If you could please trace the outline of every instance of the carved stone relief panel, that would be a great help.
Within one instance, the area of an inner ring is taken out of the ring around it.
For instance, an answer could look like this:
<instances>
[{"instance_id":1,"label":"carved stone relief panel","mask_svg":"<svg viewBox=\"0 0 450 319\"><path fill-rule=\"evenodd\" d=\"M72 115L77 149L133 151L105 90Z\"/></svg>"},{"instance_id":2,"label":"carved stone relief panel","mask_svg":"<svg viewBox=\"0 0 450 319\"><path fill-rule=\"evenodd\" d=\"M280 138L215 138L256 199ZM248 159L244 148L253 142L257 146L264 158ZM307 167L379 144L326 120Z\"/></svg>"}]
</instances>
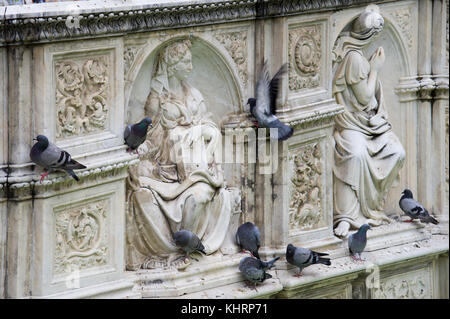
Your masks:
<instances>
[{"instance_id":1,"label":"carved stone relief panel","mask_svg":"<svg viewBox=\"0 0 450 319\"><path fill-rule=\"evenodd\" d=\"M75 57L68 59L55 59L54 66L54 77L56 84L55 101L57 114L56 129L56 137L60 139L100 132L109 129L111 82L111 77L110 70L112 69L111 60L109 55L96 55L87 57Z\"/></svg>"},{"instance_id":2,"label":"carved stone relief panel","mask_svg":"<svg viewBox=\"0 0 450 319\"><path fill-rule=\"evenodd\" d=\"M394 21L397 23L401 30L404 37L409 48L410 50L412 47L414 42L413 35L412 12L411 8L407 7L403 7L405 8L400 8L390 14Z\"/></svg>"},{"instance_id":3,"label":"carved stone relief panel","mask_svg":"<svg viewBox=\"0 0 450 319\"><path fill-rule=\"evenodd\" d=\"M234 32L221 33L214 36L218 40L225 48L235 63L238 69L238 75L243 84L246 88L248 81L247 44L247 31L238 31Z\"/></svg>"},{"instance_id":4,"label":"carved stone relief panel","mask_svg":"<svg viewBox=\"0 0 450 319\"><path fill-rule=\"evenodd\" d=\"M319 24L303 26L293 28L289 30L289 43L288 47L289 71L289 89L292 91L296 91L305 88L311 88L318 87L321 82L321 70L322 48L322 39L321 34L323 25Z\"/></svg>"},{"instance_id":5,"label":"carved stone relief panel","mask_svg":"<svg viewBox=\"0 0 450 319\"><path fill-rule=\"evenodd\" d=\"M292 172L290 182L289 220L289 228L290 232L297 230L308 230L316 228L322 224L323 217L322 192L323 165L323 158L321 148L319 142L315 142L296 149L292 151L289 157L292 167Z\"/></svg>"},{"instance_id":6,"label":"carved stone relief panel","mask_svg":"<svg viewBox=\"0 0 450 319\"><path fill-rule=\"evenodd\" d=\"M129 71L137 56L145 44L137 44L133 45L130 45L125 47L123 56L124 60L124 76L126 77Z\"/></svg>"},{"instance_id":7,"label":"carved stone relief panel","mask_svg":"<svg viewBox=\"0 0 450 319\"><path fill-rule=\"evenodd\" d=\"M76 269L81 271L90 268L107 265L109 256L107 222L108 200L104 199L67 209L66 207L58 207L54 209L55 223L54 255L53 272L55 276L61 275L72 271Z\"/></svg>"},{"instance_id":8,"label":"carved stone relief panel","mask_svg":"<svg viewBox=\"0 0 450 319\"><path fill-rule=\"evenodd\" d=\"M433 298L433 284L431 270L430 266L422 269L388 277L381 280L379 288L373 288L372 295L373 299L425 299Z\"/></svg>"}]
</instances>

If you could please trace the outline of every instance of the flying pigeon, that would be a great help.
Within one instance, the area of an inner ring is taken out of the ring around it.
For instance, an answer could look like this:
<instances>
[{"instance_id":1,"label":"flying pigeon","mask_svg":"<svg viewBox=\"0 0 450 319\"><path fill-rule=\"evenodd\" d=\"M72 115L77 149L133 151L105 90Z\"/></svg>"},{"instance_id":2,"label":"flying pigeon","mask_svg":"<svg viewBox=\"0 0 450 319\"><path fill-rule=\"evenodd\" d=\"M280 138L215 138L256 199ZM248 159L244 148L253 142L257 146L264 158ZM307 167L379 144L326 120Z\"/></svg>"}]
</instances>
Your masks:
<instances>
[{"instance_id":1,"label":"flying pigeon","mask_svg":"<svg viewBox=\"0 0 450 319\"><path fill-rule=\"evenodd\" d=\"M128 147L127 152L131 152L136 150L137 153L137 148L145 141L147 133L148 126L152 127L152 120L148 117L146 117L137 123L132 125L132 124L127 125L124 132L124 137L125 143Z\"/></svg>"},{"instance_id":2,"label":"flying pigeon","mask_svg":"<svg viewBox=\"0 0 450 319\"><path fill-rule=\"evenodd\" d=\"M411 222L415 219L419 219L421 221L425 223L432 223L436 225L439 223L434 217L429 214L429 213L420 203L413 199L413 194L409 189L405 189L402 193L403 195L399 201L399 205L402 210L405 214L411 218L411 220L405 222Z\"/></svg>"},{"instance_id":3,"label":"flying pigeon","mask_svg":"<svg viewBox=\"0 0 450 319\"><path fill-rule=\"evenodd\" d=\"M371 229L371 227L367 224L363 224L358 230L358 231L352 234L348 237L348 245L351 256L354 260L363 260L361 257L361 253L363 252L367 242L367 230ZM354 256L357 255L358 257Z\"/></svg>"},{"instance_id":4,"label":"flying pigeon","mask_svg":"<svg viewBox=\"0 0 450 319\"><path fill-rule=\"evenodd\" d=\"M274 266L274 263L281 257L276 257L268 262L265 262L255 258L251 257L244 257L240 262L239 269L243 275L245 279L254 284L254 288L256 291L256 284L261 283L265 280L273 277L269 274L265 271L268 270Z\"/></svg>"},{"instance_id":5,"label":"flying pigeon","mask_svg":"<svg viewBox=\"0 0 450 319\"><path fill-rule=\"evenodd\" d=\"M196 251L199 251L205 254L207 253L204 250L205 248L202 243L200 239L195 234L190 231L186 230L182 230L175 232L173 236L173 239L176 245L186 252L186 256L190 258L189 254Z\"/></svg>"},{"instance_id":6,"label":"flying pigeon","mask_svg":"<svg viewBox=\"0 0 450 319\"><path fill-rule=\"evenodd\" d=\"M331 262L329 258L324 258L320 256L327 256L330 254L324 253L316 252L309 249L300 247L296 247L292 244L288 244L286 251L286 258L287 262L298 267L299 271L296 277L302 276L302 270L307 267L313 264L318 264L318 263L330 266Z\"/></svg>"},{"instance_id":7,"label":"flying pigeon","mask_svg":"<svg viewBox=\"0 0 450 319\"><path fill-rule=\"evenodd\" d=\"M30 153L30 157L33 162L38 165L44 168L45 172L41 176L41 183L45 177L53 170L63 170L70 174L77 182L79 179L76 175L73 170L76 169L83 169L87 167L72 159L69 153L61 149L54 144L50 142L46 136L42 135L38 135L38 136L32 140L37 140L37 144L36 142L31 149Z\"/></svg>"},{"instance_id":8,"label":"flying pigeon","mask_svg":"<svg viewBox=\"0 0 450 319\"><path fill-rule=\"evenodd\" d=\"M258 259L260 259L259 255L258 250L260 246L260 234L259 230L257 226L250 222L243 223L245 224L240 225L236 233L236 241L238 246L243 250L251 251L249 252Z\"/></svg>"},{"instance_id":9,"label":"flying pigeon","mask_svg":"<svg viewBox=\"0 0 450 319\"><path fill-rule=\"evenodd\" d=\"M270 81L266 62L264 62L261 73L256 86L256 98L249 98L248 103L250 106L250 112L257 120L259 126L270 128L277 128L277 140L285 140L293 135L293 129L290 127L284 124L275 116L276 112L276 101L279 89L279 81L281 77L287 70L287 64L282 65L278 71Z\"/></svg>"}]
</instances>

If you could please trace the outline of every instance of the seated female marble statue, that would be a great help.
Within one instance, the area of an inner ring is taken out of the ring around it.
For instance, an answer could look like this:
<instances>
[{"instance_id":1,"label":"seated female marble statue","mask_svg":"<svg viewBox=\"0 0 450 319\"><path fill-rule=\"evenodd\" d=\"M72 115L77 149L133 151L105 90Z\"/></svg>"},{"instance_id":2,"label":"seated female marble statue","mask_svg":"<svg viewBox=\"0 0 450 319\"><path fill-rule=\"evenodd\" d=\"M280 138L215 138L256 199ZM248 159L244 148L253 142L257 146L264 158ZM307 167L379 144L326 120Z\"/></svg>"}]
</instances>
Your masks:
<instances>
[{"instance_id":1,"label":"seated female marble statue","mask_svg":"<svg viewBox=\"0 0 450 319\"><path fill-rule=\"evenodd\" d=\"M394 133L388 120L381 82L378 78L378 73L386 59L383 48L379 47L367 61L361 50L370 43L383 28L384 20L376 10L367 9L353 22L350 32L343 32L339 37L336 44L337 66L333 81L333 94L337 102L345 107L345 111L335 117L334 188L334 215L335 235L340 236L346 236L350 228L357 228L366 223L376 226L390 221L383 211L384 202L388 191L397 177L404 163L405 151Z\"/></svg>"},{"instance_id":2,"label":"seated female marble statue","mask_svg":"<svg viewBox=\"0 0 450 319\"><path fill-rule=\"evenodd\" d=\"M232 193L224 188L223 170L216 158L221 146L221 133L216 124L208 118L205 102L202 95L198 90L187 83L186 78L192 70L191 45L190 40L178 40L164 48L159 56L151 83L151 89L145 105L145 115L152 118L154 127L148 132L146 141L138 151L143 154L140 158L140 163L130 169L128 182L127 243L127 269L148 268L159 268L171 266L182 267L185 261L178 258L184 255L175 245L171 235L178 230L185 229L192 231L203 241L207 255L219 249L226 235L231 214ZM189 158L193 154L197 159Z\"/></svg>"}]
</instances>

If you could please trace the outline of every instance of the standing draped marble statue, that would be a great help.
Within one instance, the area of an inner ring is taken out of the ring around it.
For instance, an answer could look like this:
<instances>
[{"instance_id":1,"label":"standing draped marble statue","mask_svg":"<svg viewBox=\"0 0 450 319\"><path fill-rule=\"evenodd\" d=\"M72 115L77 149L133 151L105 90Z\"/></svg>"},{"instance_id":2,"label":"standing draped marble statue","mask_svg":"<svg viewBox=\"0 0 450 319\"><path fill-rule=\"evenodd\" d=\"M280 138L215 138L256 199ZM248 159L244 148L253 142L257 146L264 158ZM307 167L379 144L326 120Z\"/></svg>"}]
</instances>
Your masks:
<instances>
[{"instance_id":1,"label":"standing draped marble statue","mask_svg":"<svg viewBox=\"0 0 450 319\"><path fill-rule=\"evenodd\" d=\"M388 191L397 177L404 163L405 151L394 133L388 120L381 82L378 78L378 73L384 62L385 58L383 47L379 47L368 61L361 50L370 43L383 28L384 20L380 14L373 8L369 7L353 22L350 32L344 32L339 36L335 49L337 60L336 70L333 81L333 94L337 102L345 107L345 111L335 117L334 188L334 215L335 235L340 236L346 236L350 228L356 228L366 223L376 226L390 221L383 211L384 202Z\"/></svg>"},{"instance_id":2,"label":"standing draped marble statue","mask_svg":"<svg viewBox=\"0 0 450 319\"><path fill-rule=\"evenodd\" d=\"M201 93L187 83L186 78L192 70L191 44L190 40L179 40L165 47L159 56L151 83L151 88L145 106L145 115L152 118L154 126L148 133L146 141L139 150L142 154L140 163L130 169L128 181L127 244L127 269L131 270L139 268L160 268L169 266L182 267L184 260L178 258L184 254L176 247L172 239L172 234L181 229L187 229L195 233L202 241L208 254L217 251L223 243L229 224L234 193L224 188L223 170L216 158L221 146L221 133L216 124L208 118L205 102ZM199 161L188 157L193 151Z\"/></svg>"}]
</instances>

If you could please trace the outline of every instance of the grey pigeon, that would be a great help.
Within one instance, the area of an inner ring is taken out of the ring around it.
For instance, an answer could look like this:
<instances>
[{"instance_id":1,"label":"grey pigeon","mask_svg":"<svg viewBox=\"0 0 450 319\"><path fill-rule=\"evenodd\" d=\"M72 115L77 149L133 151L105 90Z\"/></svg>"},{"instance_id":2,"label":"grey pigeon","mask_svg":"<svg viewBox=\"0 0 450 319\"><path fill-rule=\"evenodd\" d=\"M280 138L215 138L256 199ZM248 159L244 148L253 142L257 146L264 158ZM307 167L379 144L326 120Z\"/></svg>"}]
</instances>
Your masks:
<instances>
[{"instance_id":1,"label":"grey pigeon","mask_svg":"<svg viewBox=\"0 0 450 319\"><path fill-rule=\"evenodd\" d=\"M313 264L318 264L318 263L330 266L331 262L329 258L324 258L320 256L326 256L330 254L324 253L316 252L309 249L295 246L289 243L286 250L286 258L287 262L298 267L300 272L296 275L297 277L302 275L302 270L307 267Z\"/></svg>"},{"instance_id":2,"label":"grey pigeon","mask_svg":"<svg viewBox=\"0 0 450 319\"><path fill-rule=\"evenodd\" d=\"M40 182L53 170L63 170L70 174L77 182L79 179L76 175L73 170L76 169L83 169L87 167L72 159L69 153L61 149L54 144L50 142L46 136L42 135L38 135L34 140L37 140L37 144L36 142L31 149L30 153L30 157L33 162L38 165L44 168L45 172L41 176Z\"/></svg>"},{"instance_id":3,"label":"grey pigeon","mask_svg":"<svg viewBox=\"0 0 450 319\"><path fill-rule=\"evenodd\" d=\"M359 230L348 237L348 244L349 250L351 255L354 260L364 260L361 258L361 254L364 250L367 242L367 230L371 229L371 228L368 224L364 224L358 229ZM358 257L355 256L357 255Z\"/></svg>"},{"instance_id":4,"label":"grey pigeon","mask_svg":"<svg viewBox=\"0 0 450 319\"><path fill-rule=\"evenodd\" d=\"M267 63L264 62L256 87L256 98L249 98L248 103L250 106L250 112L258 120L258 126L269 128L277 128L277 140L285 140L293 135L293 129L290 127L284 124L275 116L276 112L276 101L279 89L279 81L281 77L287 70L287 64L282 65L281 67L270 81L267 69Z\"/></svg>"},{"instance_id":5,"label":"grey pigeon","mask_svg":"<svg viewBox=\"0 0 450 319\"><path fill-rule=\"evenodd\" d=\"M409 189L405 189L402 193L403 195L399 201L399 205L402 210L405 214L411 218L411 220L405 222L411 222L415 219L419 219L421 221L425 223L431 223L437 225L439 222L432 216L429 213L420 203L413 199L413 194Z\"/></svg>"},{"instance_id":6,"label":"grey pigeon","mask_svg":"<svg viewBox=\"0 0 450 319\"><path fill-rule=\"evenodd\" d=\"M190 257L189 254L196 251L199 251L205 254L207 253L204 251L205 247L203 245L201 241L197 236L197 235L190 231L186 230L181 230L174 233L173 238L176 245L186 252L187 257Z\"/></svg>"},{"instance_id":7,"label":"grey pigeon","mask_svg":"<svg viewBox=\"0 0 450 319\"><path fill-rule=\"evenodd\" d=\"M124 137L125 143L128 147L127 151L130 152L135 151L143 142L144 144L147 134L148 126L152 127L152 120L148 117L146 117L137 123L132 125L132 124L127 125L124 132Z\"/></svg>"},{"instance_id":8,"label":"grey pigeon","mask_svg":"<svg viewBox=\"0 0 450 319\"><path fill-rule=\"evenodd\" d=\"M239 269L243 275L245 279L254 284L254 289L256 289L256 284L261 283L265 280L273 277L269 274L265 271L268 270L274 266L274 263L281 257L276 257L268 262L265 262L255 258L251 257L244 257L240 262Z\"/></svg>"},{"instance_id":9,"label":"grey pigeon","mask_svg":"<svg viewBox=\"0 0 450 319\"><path fill-rule=\"evenodd\" d=\"M249 251L256 258L261 259L258 252L260 245L260 234L259 230L257 226L250 222L247 222L241 225L240 225L236 233L236 240L237 244L241 249Z\"/></svg>"}]
</instances>

